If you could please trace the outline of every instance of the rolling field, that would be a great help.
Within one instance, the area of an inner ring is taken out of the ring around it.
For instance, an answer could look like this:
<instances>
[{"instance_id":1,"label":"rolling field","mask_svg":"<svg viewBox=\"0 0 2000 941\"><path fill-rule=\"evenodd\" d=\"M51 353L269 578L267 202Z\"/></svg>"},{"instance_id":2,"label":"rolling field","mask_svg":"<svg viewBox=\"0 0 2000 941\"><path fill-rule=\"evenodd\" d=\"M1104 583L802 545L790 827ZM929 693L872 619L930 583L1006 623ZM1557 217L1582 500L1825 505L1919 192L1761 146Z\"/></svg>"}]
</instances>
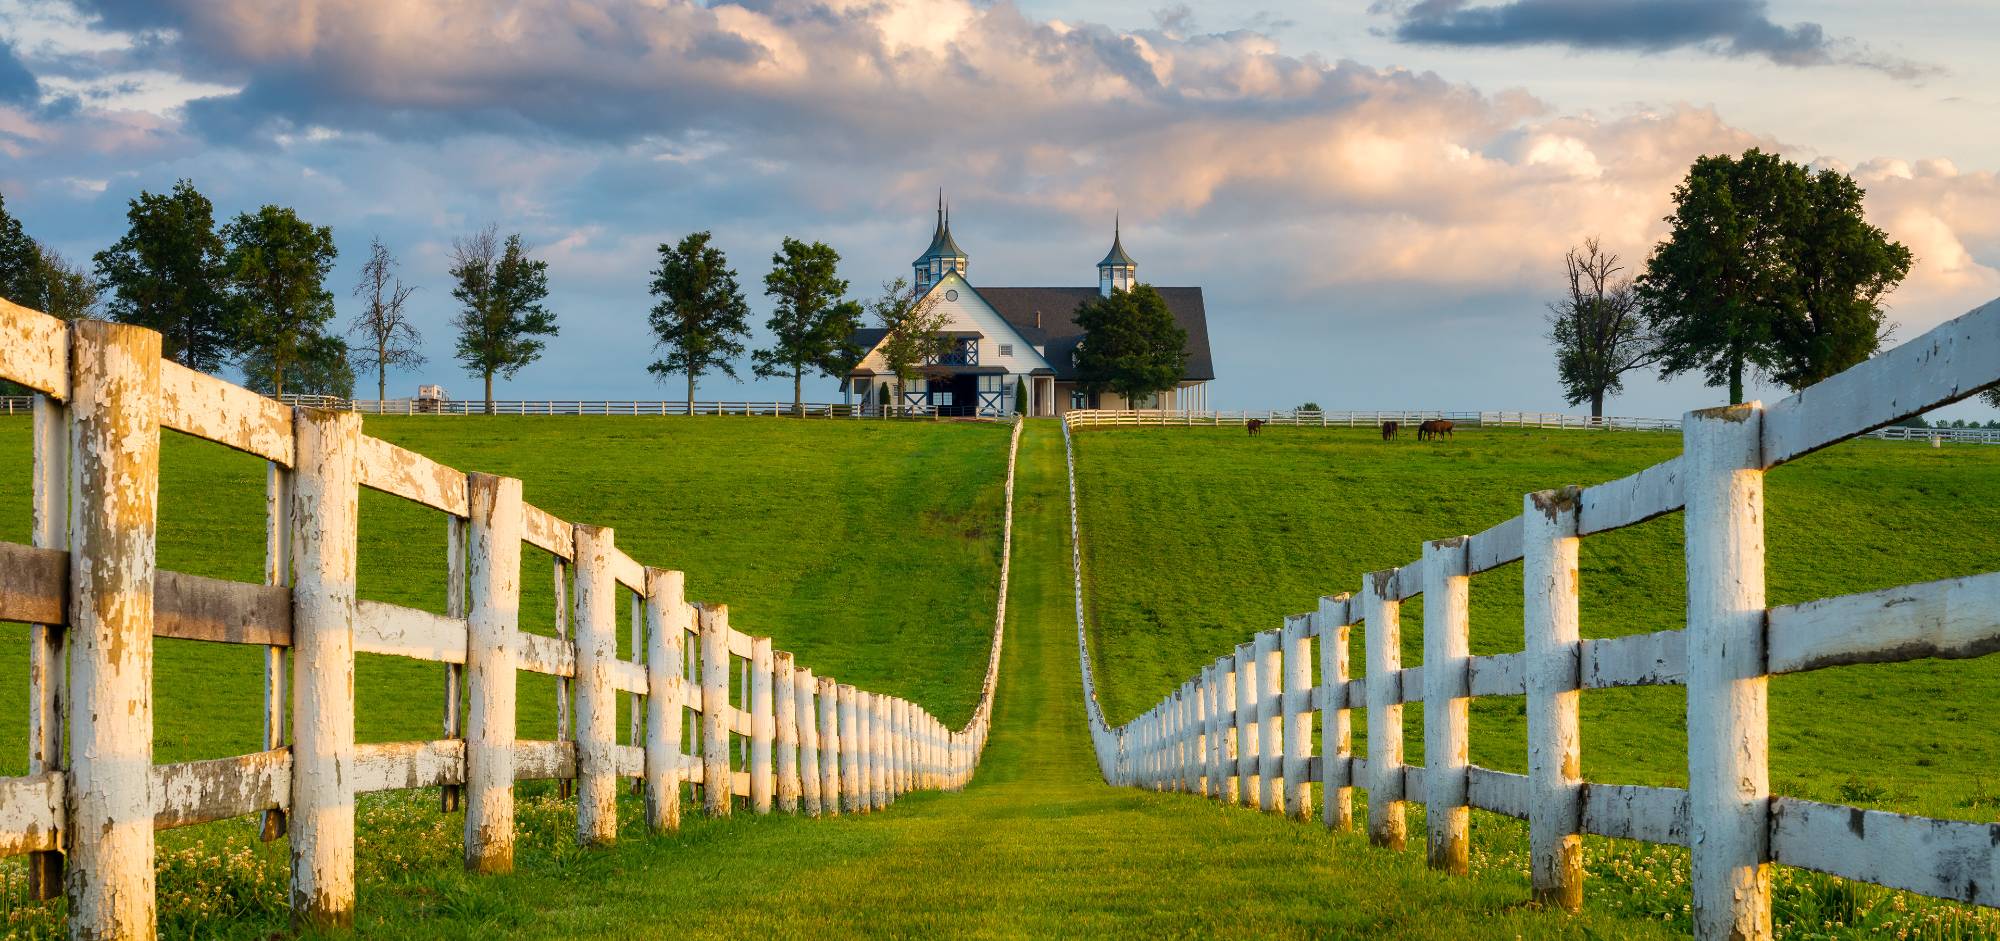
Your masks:
<instances>
[{"instance_id":1,"label":"rolling field","mask_svg":"<svg viewBox=\"0 0 2000 941\"><path fill-rule=\"evenodd\" d=\"M1373 430L1269 428L1252 440L1238 428L1089 431L1076 436L1089 615L1103 701L1112 722L1126 721L1251 634L1315 607L1318 594L1360 590L1362 574L1417 559L1421 540L1480 531L1520 511L1525 491L1612 480L1679 453L1679 435L1473 429L1446 443L1382 442ZM1947 818L2000 822L2000 730L1978 719L2000 695L2000 658L1842 667L1771 680L1771 778L1775 793ZM1858 440L1772 471L1767 481L1769 603L1780 604L2000 569L1999 450ZM1680 628L1684 604L1681 517L1677 513L1636 527L1582 539L1582 634L1602 637ZM1683 688L1593 690L1583 695L1582 754L1586 781L1686 786ZM1672 918L1686 898L1684 859L1676 850L1594 840L1593 897L1601 874L1626 883L1632 903ZM1472 578L1472 653L1521 650L1521 574L1517 564ZM1471 761L1501 770L1526 771L1526 723L1520 698L1483 698L1472 701ZM1478 813L1474 839L1496 858L1525 860L1525 827ZM1816 910L1826 894L1850 890L1822 877L1782 870L1780 903ZM1421 599L1410 601L1402 619L1403 666L1422 663ZM1421 764L1422 706L1406 707L1406 751ZM1354 673L1361 674L1365 626L1354 631ZM1366 730L1357 717L1354 749L1363 754ZM1879 902L1891 893L1861 889Z\"/></svg>"},{"instance_id":2,"label":"rolling field","mask_svg":"<svg viewBox=\"0 0 2000 941\"><path fill-rule=\"evenodd\" d=\"M1524 906L1526 878L1503 866L1455 880L1427 871L1418 855L1371 852L1355 837L1190 798L1106 787L1095 775L1074 649L1061 432L1052 422L1032 422L1022 440L1009 627L992 735L978 776L963 793L907 795L886 813L814 821L783 816L688 816L679 834L645 836L637 803L622 795L619 845L599 852L574 847L574 802L558 800L545 782L520 787L516 874L467 877L458 862L463 816L437 813L435 792L370 795L361 804L357 933L364 937L1107 936L1522 938L1672 937L1651 919L1594 909L1577 919ZM541 506L615 525L638 559L687 566L695 594L728 597L751 630L770 630L815 665L834 662L845 646L865 650L898 623L928 626L908 629L904 650L847 651L837 674L882 689L897 690L958 720L972 703L990 626L1005 428L506 419L469 432L459 421L379 424L370 429L462 467L516 471ZM286 934L284 843L258 844L247 820L163 833L161 881L162 936L260 938ZM363 672L363 694L417 712L389 735L432 735L435 677L421 669L406 677L413 689L396 690L382 664ZM59 907L20 904L16 867L0 865L0 934L33 937L55 930ZM823 568L868 583L831 611L794 576L826 553ZM411 565L433 559L429 520L413 520L397 531L413 545L365 533L368 545L408 552ZM236 541L254 549L261 467L238 461L245 528ZM256 575L256 553L171 560ZM642 517L692 547L637 542ZM968 496L928 496L990 472L992 485ZM255 665L228 678L254 703ZM162 709L162 760L169 760L176 731ZM401 508L366 503L363 527ZM193 464L186 441L167 452L171 465ZM821 541L842 512L848 541ZM195 736L195 751L221 751L231 742ZM610 495L645 486L650 493L619 504ZM192 486L170 469L169 488ZM220 502L203 519L228 519Z\"/></svg>"},{"instance_id":3,"label":"rolling field","mask_svg":"<svg viewBox=\"0 0 2000 941\"><path fill-rule=\"evenodd\" d=\"M366 431L459 468L522 477L527 501L568 520L612 526L619 545L640 562L687 571L689 598L729 603L737 629L771 636L816 670L924 703L947 722L962 723L974 705L991 629L1008 430L992 425L827 424L720 419L369 418ZM264 461L169 432L163 445L159 556L162 568L255 582L262 578ZM261 750L262 652L254 648L161 640L156 649L156 761L165 763ZM390 496L363 491L360 524L360 595L443 612L445 596L445 516ZM426 740L439 734L443 702L441 666L363 654L357 662L360 741ZM0 539L25 543L29 535L30 423L18 418L0 421ZM0 775L25 770L26 675L25 668L0 675ZM551 556L524 546L522 627L553 634ZM522 674L518 730L524 738L550 738L554 729L554 680ZM25 627L0 624L0 662L25 663ZM620 657L631 655L621 613Z\"/></svg>"}]
</instances>

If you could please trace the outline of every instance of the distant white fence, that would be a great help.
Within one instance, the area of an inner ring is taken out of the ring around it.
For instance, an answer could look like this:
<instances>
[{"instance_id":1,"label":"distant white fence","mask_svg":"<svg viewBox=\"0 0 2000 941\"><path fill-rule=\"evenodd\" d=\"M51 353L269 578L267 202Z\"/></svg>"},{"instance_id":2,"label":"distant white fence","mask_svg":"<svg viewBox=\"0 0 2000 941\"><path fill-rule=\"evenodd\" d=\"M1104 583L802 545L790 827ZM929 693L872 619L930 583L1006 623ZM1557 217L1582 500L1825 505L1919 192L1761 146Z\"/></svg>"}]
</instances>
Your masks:
<instances>
[{"instance_id":1,"label":"distant white fence","mask_svg":"<svg viewBox=\"0 0 2000 941\"><path fill-rule=\"evenodd\" d=\"M1074 429L1151 426L1218 426L1241 425L1253 420L1275 426L1374 428L1387 421L1399 422L1405 431L1414 432L1418 422L1439 419L1453 421L1458 428L1486 427L1588 430L1681 431L1682 419L1622 417L1595 417L1552 412L1496 411L1385 410L1357 411L1257 410L1217 411L1135 410L1070 410L1063 415L1067 426ZM1855 436L1889 440L1930 441L1961 443L2000 444L2000 429L1947 429L1889 426Z\"/></svg>"},{"instance_id":2,"label":"distant white fence","mask_svg":"<svg viewBox=\"0 0 2000 941\"><path fill-rule=\"evenodd\" d=\"M484 400L432 400L416 399L358 400L327 396L279 396L284 404L381 415L469 415L492 414L506 415L619 416L644 415L714 416L719 415L836 418L901 418L929 416L933 409L920 403L892 409L876 403L795 403L774 401L550 400L494 400L490 412Z\"/></svg>"},{"instance_id":3,"label":"distant white fence","mask_svg":"<svg viewBox=\"0 0 2000 941\"><path fill-rule=\"evenodd\" d=\"M682 573L644 566L617 547L612 529L561 520L525 502L519 480L461 471L362 433L358 415L284 405L159 357L160 335L138 327L86 320L69 323L0 300L0 377L34 388L33 546L0 542L0 619L30 624L28 775L0 779L0 855L30 854L30 893L41 899L67 889L72 938L152 938L155 932L155 831L260 813L266 839L290 833L292 909L301 923L347 924L355 902L355 795L372 791L442 786L447 810L464 803L464 862L474 872L511 870L515 833L512 783L527 779L575 780L580 844L610 843L617 835L615 791L626 778L643 790L650 829L678 827L682 784L697 786L706 812L726 816L739 796L751 811L870 812L913 788L961 788L976 768L990 727L1005 621L1018 422L1009 449L1000 598L982 689L971 720L955 731L913 703L816 676L763 638L731 628L726 605L688 603ZM253 585L156 569L160 429L217 442L269 461L265 583ZM155 637L258 646L265 650L263 752L167 765L153 764L152 654ZM357 598L357 503L363 487L442 512L448 537L446 614ZM353 681L356 653L400 656L444 665L443 738L399 743L357 743ZM518 630L522 544L554 556L555 636ZM557 676L556 741L516 740L517 670ZM630 659L617 658L617 606L631 596ZM616 708L620 691L632 694L627 744L618 744ZM461 682L471 709L459 715Z\"/></svg>"},{"instance_id":4,"label":"distant white fence","mask_svg":"<svg viewBox=\"0 0 2000 941\"><path fill-rule=\"evenodd\" d=\"M2000 649L2000 572L1769 608L1765 595L1765 471L1803 455L1970 394L2000 378L2000 301L1996 301L1765 409L1757 403L1692 412L1682 420L1683 455L1610 483L1527 494L1520 514L1480 533L1427 542L1416 561L1360 577L1359 592L1333 595L1227 652L1133 721L1112 728L1097 702L1084 618L1081 549L1074 555L1079 651L1092 734L1102 775L1115 784L1202 794L1344 829L1352 826L1353 788L1368 789L1367 829L1373 843L1401 849L1406 802L1424 803L1429 864L1462 875L1469 866L1469 807L1528 821L1533 892L1538 899L1575 911L1582 901L1582 833L1689 847L1695 935L1704 939L1772 937L1771 863L1987 906L2000 905L2000 825L1925 818L1773 795L1769 775L1768 677L1843 665L1982 656ZM1603 639L1579 637L1579 539L1676 512L1684 514L1687 601L1685 629ZM1687 789L1592 783L1580 778L1579 696L1582 690L1645 685L1686 686ZM1525 650L1498 655L1470 656L1468 601L1473 576L1519 561L1523 565ZM1528 728L1525 776L1468 763L1468 702L1479 696L1525 696ZM1401 606L1423 595L1422 664L1402 664ZM1423 765L1405 761L1403 705L1424 703ZM1350 631L1365 624L1364 678L1352 678ZM1367 754L1351 753L1353 711L1366 713ZM1072 545L1080 544L1071 456ZM1308 783L1322 784L1321 807L1308 804ZM1320 754L1313 754L1315 712L1322 726Z\"/></svg>"}]
</instances>

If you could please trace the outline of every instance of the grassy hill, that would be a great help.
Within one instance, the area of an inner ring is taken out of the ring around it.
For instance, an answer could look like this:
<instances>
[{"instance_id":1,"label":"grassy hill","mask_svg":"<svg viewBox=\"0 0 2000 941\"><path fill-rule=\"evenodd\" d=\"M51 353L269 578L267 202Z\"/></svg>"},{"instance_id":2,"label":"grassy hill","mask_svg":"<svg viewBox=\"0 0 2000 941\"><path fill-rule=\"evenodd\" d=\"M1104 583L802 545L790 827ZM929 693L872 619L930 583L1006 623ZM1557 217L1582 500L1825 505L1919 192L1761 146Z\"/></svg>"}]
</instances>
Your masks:
<instances>
[{"instance_id":1,"label":"grassy hill","mask_svg":"<svg viewBox=\"0 0 2000 941\"><path fill-rule=\"evenodd\" d=\"M687 570L689 597L729 603L733 627L770 636L816 671L910 698L955 724L970 715L983 671L995 596L1008 430L994 425L833 424L747 419L370 417L366 431L459 468L522 477L527 500L566 519L615 527L618 544L640 562ZM168 433L162 446L159 564L197 574L258 582L263 567L265 463L210 443ZM156 649L156 761L169 762L259 751L262 653L252 648L161 640ZM446 598L444 514L364 490L361 513L361 595L442 612ZM442 666L362 654L358 664L358 738L365 742L437 737L442 713ZM30 423L0 418L0 497L0 539L26 543L29 536ZM25 770L26 678L22 668L0 683L0 775ZM523 548L523 629L553 634L551 556ZM552 738L555 693L550 677L522 674L518 726L523 737ZM25 627L0 624L0 663L25 663ZM620 614L620 656L631 654Z\"/></svg>"},{"instance_id":2,"label":"grassy hill","mask_svg":"<svg viewBox=\"0 0 2000 941\"><path fill-rule=\"evenodd\" d=\"M1102 699L1114 723L1138 714L1213 659L1286 615L1314 609L1318 594L1360 590L1362 574L1417 559L1422 540L1480 531L1520 511L1525 491L1614 479L1679 453L1677 434L1474 429L1443 443L1382 442L1373 430L1268 428L1255 439L1234 428L1080 432L1076 441L1089 613ZM2000 449L1857 440L1772 471L1767 483L1768 596L1775 605L1999 569ZM2000 822L2000 779L1992 771L2000 730L1976 720L2000 694L2000 658L1844 667L1772 680L1771 785L1781 794L1957 819ZM1677 514L1582 541L1582 631L1587 638L1681 628L1684 600L1681 517ZM1591 781L1686 786L1683 688L1592 690L1582 699L1582 773ZM1892 931L1871 919L1908 905L1924 913L1911 937L1987 937L2000 929L1989 913L1957 921L1965 910L1781 868L1779 921ZM1592 839L1590 897L1684 926L1686 856L1677 849ZM1475 655L1521 650L1521 576L1518 564L1472 578L1471 645ZM1472 701L1471 760L1486 767L1526 771L1526 724L1522 699L1503 696ZM1490 867L1525 866L1525 826L1482 812L1474 816L1475 851ZM1422 663L1421 599L1405 604L1403 665ZM1422 763L1422 709L1406 708L1406 752ZM1361 674L1365 628L1355 631L1354 672ZM1365 724L1355 722L1355 751L1365 750Z\"/></svg>"},{"instance_id":3,"label":"grassy hill","mask_svg":"<svg viewBox=\"0 0 2000 941\"><path fill-rule=\"evenodd\" d=\"M1010 623L991 741L979 774L964 794L910 794L885 813L815 821L786 817L687 818L680 834L654 839L638 831L639 806L621 794L622 842L605 852L574 848L574 807L541 782L521 785L516 874L468 878L459 867L461 815L438 813L434 793L366 795L360 808L358 933L365 937L889 936L1594 937L1671 937L1660 925L1601 908L1574 920L1525 908L1526 878L1506 867L1487 867L1473 880L1428 873L1417 855L1370 852L1359 838L1187 797L1110 788L1098 780L1085 729L1074 645L1061 436L1052 422L1033 422L1022 441ZM458 465L520 474L532 499L556 512L613 524L639 559L687 566L695 594L729 599L751 630L771 630L806 661L961 716L976 686L988 635L1005 429L955 426L833 426L790 422L500 419L381 423L370 430ZM264 938L286 933L284 843L258 844L246 820L165 833L161 861L162 936ZM203 511L168 520L167 564L251 578L258 564L248 548L194 554L186 547L216 528L227 547L257 547L258 465L178 441L169 446L168 494L207 501ZM373 551L406 552L412 569L436 558L434 517L375 500L364 507L364 539ZM417 669L397 691L388 663L364 668L362 693L386 711L400 695L415 714L376 734L430 735L436 671ZM19 866L0 861L0 936L53 930L58 907L19 904ZM162 711L162 758L237 747L219 737L175 744L187 715ZM0 438L0 479L22 479L25 442ZM383 594L413 574L377 564L368 590ZM190 471L234 469L230 487L208 491ZM257 680L251 668L225 677L253 702ZM179 665L181 684L206 683L190 656ZM0 656L19 655L19 634L8 634ZM436 585L419 585L412 600L435 597Z\"/></svg>"}]
</instances>

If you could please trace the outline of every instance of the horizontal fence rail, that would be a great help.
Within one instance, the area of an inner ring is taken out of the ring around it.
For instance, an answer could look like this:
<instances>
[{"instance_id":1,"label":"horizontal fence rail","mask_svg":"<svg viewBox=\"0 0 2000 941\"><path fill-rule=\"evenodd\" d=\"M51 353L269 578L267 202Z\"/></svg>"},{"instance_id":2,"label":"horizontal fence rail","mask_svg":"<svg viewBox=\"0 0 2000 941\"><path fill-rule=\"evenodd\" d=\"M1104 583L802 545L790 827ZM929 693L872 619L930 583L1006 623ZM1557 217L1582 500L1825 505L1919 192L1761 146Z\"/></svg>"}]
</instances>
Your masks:
<instances>
[{"instance_id":1,"label":"horizontal fence rail","mask_svg":"<svg viewBox=\"0 0 2000 941\"><path fill-rule=\"evenodd\" d=\"M1682 419L1587 416L1548 412L1494 411L1380 410L1362 411L1260 410L1213 411L1142 410L1100 410L1078 409L1064 413L1065 424L1072 429L1149 426L1235 426L1253 421L1274 426L1378 428L1385 422L1398 422L1401 432L1415 434L1420 423L1433 420L1452 421L1454 428L1513 428L1599 430L1681 431ZM1889 426L1853 436L1889 440L1958 443L2000 444L2000 429L1963 428L1959 429Z\"/></svg>"},{"instance_id":2,"label":"horizontal fence rail","mask_svg":"<svg viewBox=\"0 0 2000 941\"><path fill-rule=\"evenodd\" d=\"M446 810L465 809L464 862L474 872L511 870L515 780L558 779L576 795L580 844L608 844L617 834L616 790L626 781L645 796L645 822L656 832L678 827L683 784L696 788L706 812L860 813L880 809L910 789L960 789L972 776L988 736L1003 644L1019 422L1009 443L999 600L981 693L969 723L954 730L915 704L817 675L764 638L731 627L727 606L686 600L682 572L644 566L619 548L612 529L562 520L526 502L520 480L460 471L362 433L357 414L282 404L160 358L158 333L90 320L69 324L0 299L0 377L34 388L33 545L0 543L0 620L30 623L29 774L0 780L0 855L29 854L30 893L41 899L67 889L73 938L152 938L155 930L155 831L258 814L266 840L289 835L293 915L304 924L347 924L355 902L355 795L367 792L439 786ZM161 428L223 444L268 460L266 578L254 585L162 570L154 565ZM150 658L156 636L264 648L264 750L234 757L155 766ZM448 538L446 614L355 597L360 489L389 493L442 513ZM445 681L438 740L357 743L352 679L357 652L439 662ZM551 554L557 628L552 637L519 630L522 545ZM516 739L516 678L521 670L557 677L556 740ZM630 599L630 659L617 656L618 605ZM626 743L617 734L618 693L632 694Z\"/></svg>"},{"instance_id":3,"label":"horizontal fence rail","mask_svg":"<svg viewBox=\"0 0 2000 941\"><path fill-rule=\"evenodd\" d=\"M1430 541L1407 565L1364 575L1353 592L1332 595L1220 656L1137 718L1112 727L1097 702L1085 617L1074 451L1066 422L1079 656L1090 726L1102 775L1113 784L1197 794L1346 829L1354 826L1353 789L1367 789L1366 833L1379 846L1403 847L1407 803L1425 806L1427 860L1438 869L1465 874L1472 807L1528 821L1532 890L1538 900L1574 911L1582 904L1583 833L1683 846L1691 851L1694 934L1705 939L1772 937L1771 863L1979 905L2000 906L2000 825L1926 818L1772 795L1769 781L1767 683L1770 675L1862 663L1978 657L2000 650L2000 572L1768 608L1764 588L1764 474L1786 461L1972 394L2000 378L2000 300L1782 401L1691 412L1680 421L1683 455L1607 484L1528 493L1521 514L1477 534ZM1578 554L1581 538L1681 512L1686 546L1686 628L1610 639L1579 636ZM1601 784L1581 779L1579 694L1588 688L1685 686L1688 788ZM1518 561L1523 566L1523 650L1498 655L1470 656L1468 598L1475 576ZM1524 696L1528 728L1525 776L1469 763L1468 703L1482 696ZM1402 605L1422 595L1422 663L1401 663ZM1405 755L1403 705L1423 703L1423 756ZM1364 626L1363 677L1352 677L1354 627ZM1353 753L1354 712L1367 721L1367 753ZM1319 807L1307 803L1308 784L1321 786Z\"/></svg>"}]
</instances>

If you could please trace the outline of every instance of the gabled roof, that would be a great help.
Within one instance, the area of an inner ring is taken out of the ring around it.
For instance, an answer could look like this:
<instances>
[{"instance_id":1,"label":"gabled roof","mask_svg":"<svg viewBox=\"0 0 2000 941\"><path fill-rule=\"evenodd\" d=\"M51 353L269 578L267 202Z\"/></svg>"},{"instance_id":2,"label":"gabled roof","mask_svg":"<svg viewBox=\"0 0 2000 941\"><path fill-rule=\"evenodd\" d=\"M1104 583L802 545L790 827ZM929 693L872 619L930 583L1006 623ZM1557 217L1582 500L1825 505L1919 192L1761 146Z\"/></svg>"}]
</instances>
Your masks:
<instances>
[{"instance_id":1,"label":"gabled roof","mask_svg":"<svg viewBox=\"0 0 2000 941\"><path fill-rule=\"evenodd\" d=\"M1084 332L1074 321L1075 310L1083 303L1101 296L1097 287L981 287L977 292L1030 343L1044 347L1044 356L1056 371L1057 380L1075 380L1074 351ZM1201 287L1154 287L1188 337L1185 381L1207 381L1215 379Z\"/></svg>"}]
</instances>

